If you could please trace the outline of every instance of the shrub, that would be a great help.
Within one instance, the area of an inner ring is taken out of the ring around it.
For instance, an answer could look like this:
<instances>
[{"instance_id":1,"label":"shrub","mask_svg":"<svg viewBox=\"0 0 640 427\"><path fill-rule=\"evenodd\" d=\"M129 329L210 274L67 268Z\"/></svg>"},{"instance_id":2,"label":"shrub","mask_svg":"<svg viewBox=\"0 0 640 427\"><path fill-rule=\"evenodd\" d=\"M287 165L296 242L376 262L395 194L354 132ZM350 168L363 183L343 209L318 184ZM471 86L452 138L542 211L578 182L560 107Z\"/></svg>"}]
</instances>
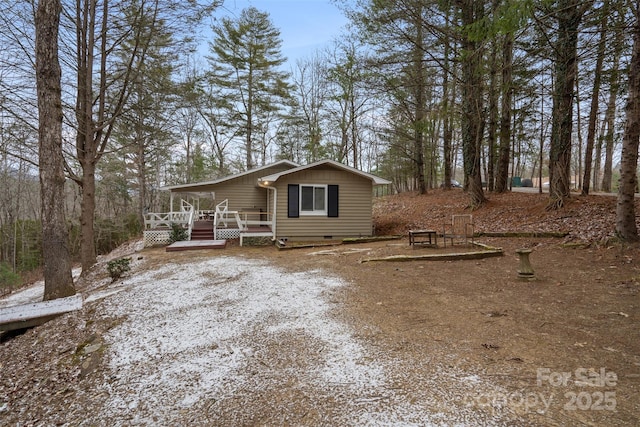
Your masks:
<instances>
[{"instance_id":1,"label":"shrub","mask_svg":"<svg viewBox=\"0 0 640 427\"><path fill-rule=\"evenodd\" d=\"M176 223L171 223L170 243L173 243L177 241L183 241L188 239L188 233L186 229L181 225Z\"/></svg>"},{"instance_id":2,"label":"shrub","mask_svg":"<svg viewBox=\"0 0 640 427\"><path fill-rule=\"evenodd\" d=\"M110 276L114 282L118 279L122 277L125 273L131 270L130 262L132 258L128 257L129 258L122 258L114 260L108 262L107 267Z\"/></svg>"}]
</instances>

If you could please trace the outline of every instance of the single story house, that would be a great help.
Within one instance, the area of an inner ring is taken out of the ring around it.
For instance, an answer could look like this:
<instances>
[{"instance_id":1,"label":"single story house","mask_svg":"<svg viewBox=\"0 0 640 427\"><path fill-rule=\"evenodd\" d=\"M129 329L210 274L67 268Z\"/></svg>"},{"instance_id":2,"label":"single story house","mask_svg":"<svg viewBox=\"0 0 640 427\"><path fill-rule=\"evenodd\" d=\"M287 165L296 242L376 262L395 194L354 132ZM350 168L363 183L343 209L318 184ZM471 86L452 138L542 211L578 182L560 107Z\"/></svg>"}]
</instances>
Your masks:
<instances>
[{"instance_id":1,"label":"single story house","mask_svg":"<svg viewBox=\"0 0 640 427\"><path fill-rule=\"evenodd\" d=\"M257 185L268 190L269 206L274 216L273 232L276 239L313 240L368 236L373 235L372 210L373 186L390 184L390 181L331 160L324 160L304 166L300 166L260 177Z\"/></svg>"},{"instance_id":2,"label":"single story house","mask_svg":"<svg viewBox=\"0 0 640 427\"><path fill-rule=\"evenodd\" d=\"M167 186L160 190L170 191L172 211L176 195L191 198L195 213L193 221L207 219L213 222L213 239L235 238L253 236L268 236L275 240L314 240L369 236L373 235L372 208L373 190L375 186L390 184L387 180L332 160L324 160L302 166L286 160L278 162L212 181L191 184ZM201 199L210 199L215 209L207 210L200 209Z\"/></svg>"}]
</instances>

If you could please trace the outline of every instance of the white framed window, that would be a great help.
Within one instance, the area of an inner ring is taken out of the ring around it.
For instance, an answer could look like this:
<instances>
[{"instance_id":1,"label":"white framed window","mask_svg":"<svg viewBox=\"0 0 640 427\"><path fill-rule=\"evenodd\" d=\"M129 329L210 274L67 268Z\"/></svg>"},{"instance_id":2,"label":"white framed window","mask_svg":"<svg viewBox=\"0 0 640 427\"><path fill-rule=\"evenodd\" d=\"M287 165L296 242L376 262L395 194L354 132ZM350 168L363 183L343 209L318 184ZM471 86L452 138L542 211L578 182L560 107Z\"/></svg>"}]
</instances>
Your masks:
<instances>
[{"instance_id":1,"label":"white framed window","mask_svg":"<svg viewBox=\"0 0 640 427\"><path fill-rule=\"evenodd\" d=\"M300 204L299 209L300 215L327 215L327 185L308 185L300 184Z\"/></svg>"},{"instance_id":2,"label":"white framed window","mask_svg":"<svg viewBox=\"0 0 640 427\"><path fill-rule=\"evenodd\" d=\"M325 215L329 218L339 218L339 186L335 184L318 185L304 184L287 184L287 218L298 218L301 216L321 216Z\"/></svg>"}]
</instances>

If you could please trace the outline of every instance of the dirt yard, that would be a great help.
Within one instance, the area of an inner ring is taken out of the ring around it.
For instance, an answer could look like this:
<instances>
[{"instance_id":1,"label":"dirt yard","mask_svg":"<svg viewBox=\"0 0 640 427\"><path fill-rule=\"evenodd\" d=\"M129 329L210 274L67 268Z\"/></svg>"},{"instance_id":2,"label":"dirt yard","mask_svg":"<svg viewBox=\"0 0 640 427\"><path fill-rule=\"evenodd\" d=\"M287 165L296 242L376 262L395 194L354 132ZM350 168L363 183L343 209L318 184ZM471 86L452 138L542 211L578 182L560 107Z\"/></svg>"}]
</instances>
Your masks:
<instances>
[{"instance_id":1,"label":"dirt yard","mask_svg":"<svg viewBox=\"0 0 640 427\"><path fill-rule=\"evenodd\" d=\"M0 344L0 425L431 425L634 426L640 424L640 248L617 244L612 237L615 198L602 197L576 198L560 212L545 212L543 195L519 194L492 196L489 205L473 213L477 232L569 232L565 238L477 237L479 243L503 249L503 256L476 260L383 262L364 260L389 256L445 253L445 249L409 248L406 231L413 228L439 228L452 213L466 212L463 193L439 191L422 197L409 194L378 199L374 212L378 234L401 234L400 240L286 250L230 246L225 250L172 253L157 248L132 253L134 268L130 277L112 285L106 277L104 262L79 287L85 296L85 308ZM536 281L522 281L517 277L519 248L529 248ZM110 258L132 252L124 249ZM168 309L161 317L153 311Z\"/></svg>"}]
</instances>

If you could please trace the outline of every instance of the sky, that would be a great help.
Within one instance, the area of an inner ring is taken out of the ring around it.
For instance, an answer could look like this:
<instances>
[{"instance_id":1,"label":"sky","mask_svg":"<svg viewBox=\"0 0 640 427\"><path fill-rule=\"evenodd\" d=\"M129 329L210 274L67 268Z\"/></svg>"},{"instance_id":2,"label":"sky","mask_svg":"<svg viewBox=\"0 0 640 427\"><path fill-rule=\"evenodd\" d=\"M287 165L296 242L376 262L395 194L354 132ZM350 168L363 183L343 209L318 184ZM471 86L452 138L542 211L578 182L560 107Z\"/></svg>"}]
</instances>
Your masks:
<instances>
[{"instance_id":1,"label":"sky","mask_svg":"<svg viewBox=\"0 0 640 427\"><path fill-rule=\"evenodd\" d=\"M259 10L268 13L273 24L281 32L282 46L282 55L288 58L288 63L291 67L295 66L296 60L310 57L315 51L328 45L336 37L340 35L342 28L348 23L347 19L338 8L328 0L225 0L224 5L214 14L218 17L224 15L238 17L243 9L253 6Z\"/></svg>"}]
</instances>

